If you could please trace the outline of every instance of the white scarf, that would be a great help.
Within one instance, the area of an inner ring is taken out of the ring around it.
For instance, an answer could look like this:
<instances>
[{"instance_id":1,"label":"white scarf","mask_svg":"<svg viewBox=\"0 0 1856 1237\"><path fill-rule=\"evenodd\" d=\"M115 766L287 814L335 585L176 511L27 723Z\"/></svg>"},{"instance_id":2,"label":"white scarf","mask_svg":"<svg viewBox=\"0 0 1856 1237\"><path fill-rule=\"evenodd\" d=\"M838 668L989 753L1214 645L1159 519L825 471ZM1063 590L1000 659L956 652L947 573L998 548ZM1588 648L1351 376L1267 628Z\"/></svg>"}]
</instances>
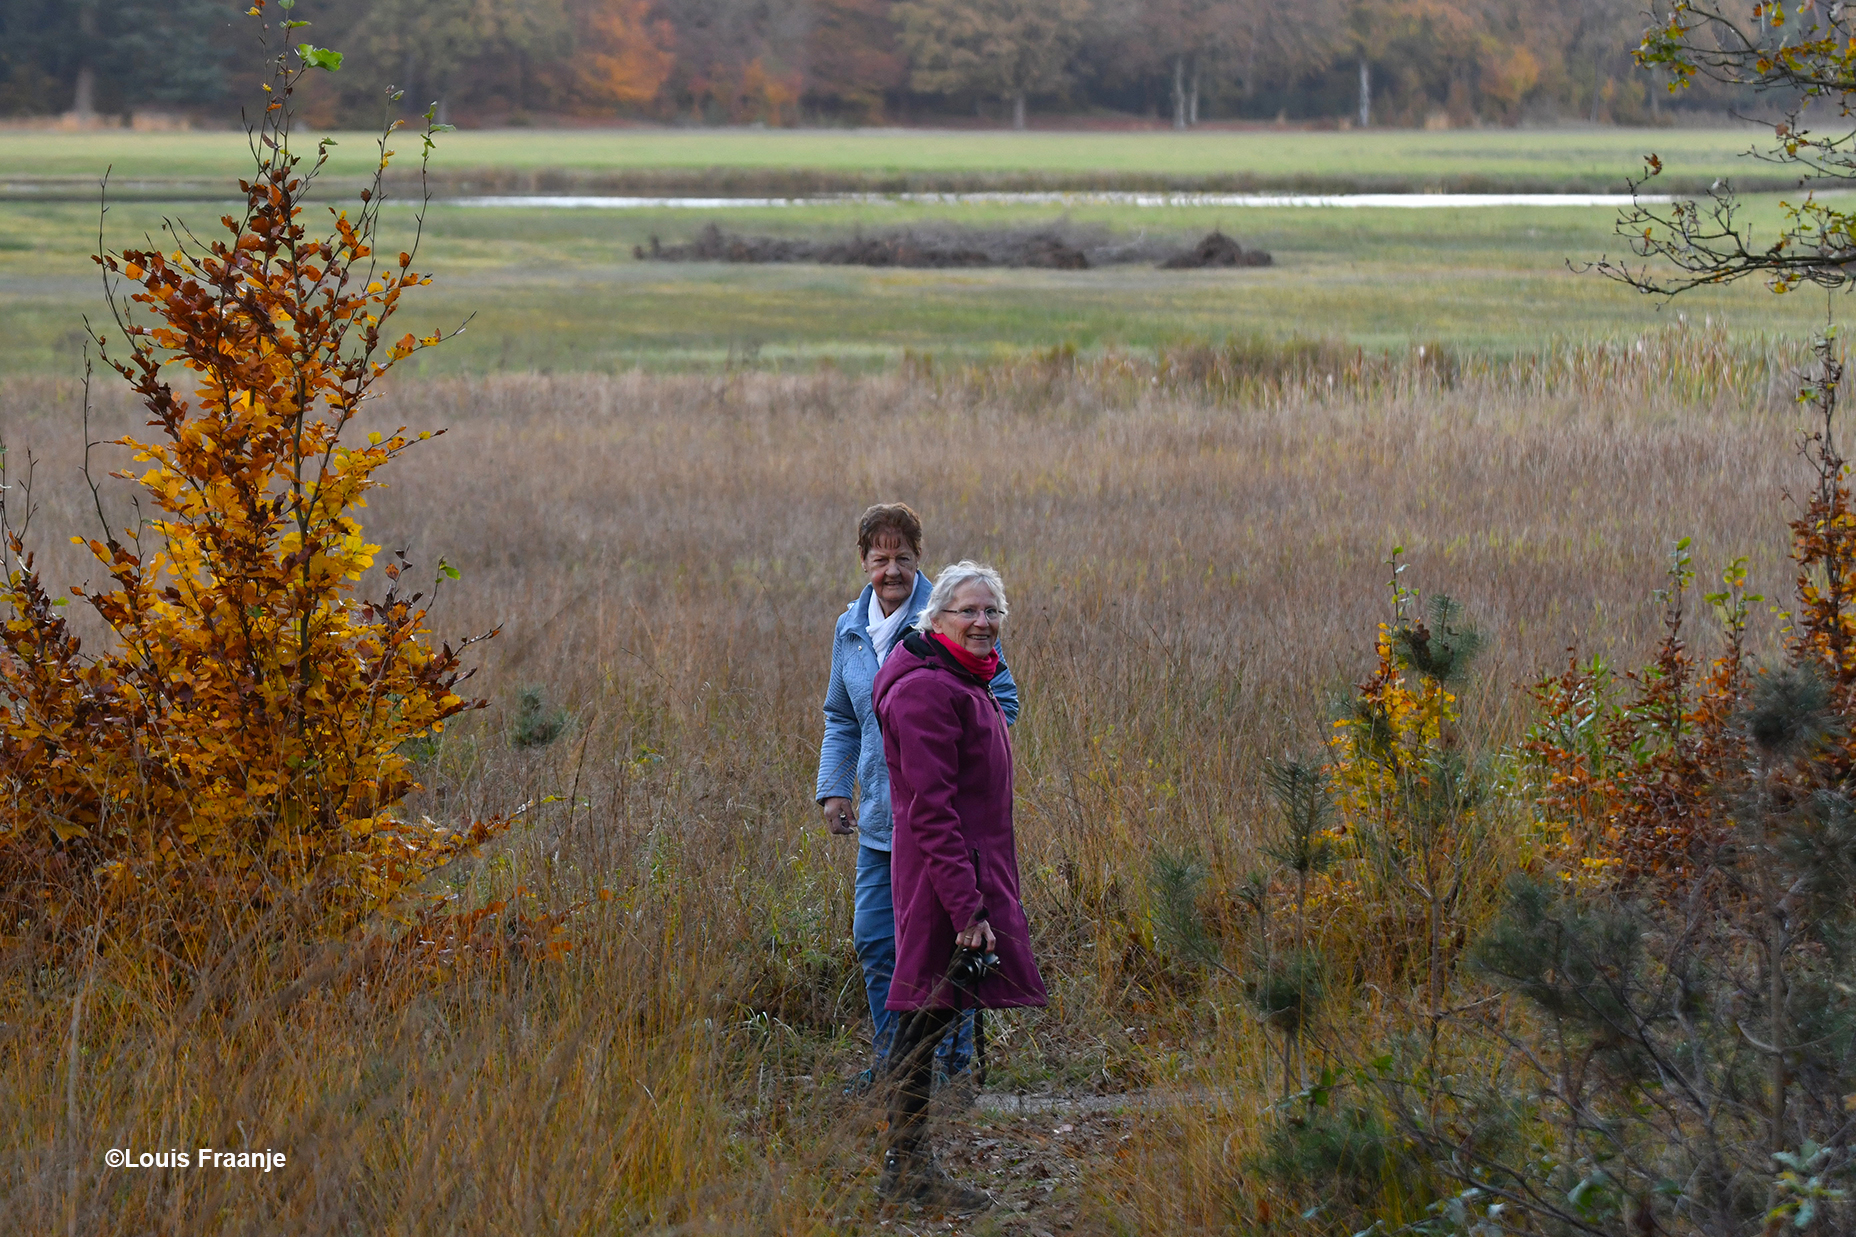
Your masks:
<instances>
[{"instance_id":1,"label":"white scarf","mask_svg":"<svg viewBox=\"0 0 1856 1237\"><path fill-rule=\"evenodd\" d=\"M873 588L869 605L868 618L869 636L879 669L894 644L900 637L908 620L910 607L906 602L900 604L887 618L883 615L880 604Z\"/></svg>"}]
</instances>

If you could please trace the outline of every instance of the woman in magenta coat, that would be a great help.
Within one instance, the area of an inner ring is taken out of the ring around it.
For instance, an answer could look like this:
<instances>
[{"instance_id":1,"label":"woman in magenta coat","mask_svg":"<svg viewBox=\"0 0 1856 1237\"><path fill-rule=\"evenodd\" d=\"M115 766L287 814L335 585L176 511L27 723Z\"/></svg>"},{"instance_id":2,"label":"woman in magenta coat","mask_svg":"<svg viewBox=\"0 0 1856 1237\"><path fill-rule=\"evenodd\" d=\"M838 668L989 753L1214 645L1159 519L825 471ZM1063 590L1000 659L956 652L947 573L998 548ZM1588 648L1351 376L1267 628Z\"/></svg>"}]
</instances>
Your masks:
<instances>
[{"instance_id":1,"label":"woman in magenta coat","mask_svg":"<svg viewBox=\"0 0 1856 1237\"><path fill-rule=\"evenodd\" d=\"M932 1051L960 1009L1045 1005L1047 996L1033 956L1020 894L1012 811L1012 747L1006 717L989 684L998 671L997 641L1008 610L1002 581L993 569L962 561L940 574L914 631L890 655L872 686L875 710L881 726L893 814L891 875L895 912L896 965L886 1005L901 1016L891 1060L895 1080L879 1195L964 1212L991 1205L989 1196L948 1179L935 1165L923 1121L931 1083ZM997 954L998 969L968 987L949 981L949 968L958 948Z\"/></svg>"}]
</instances>

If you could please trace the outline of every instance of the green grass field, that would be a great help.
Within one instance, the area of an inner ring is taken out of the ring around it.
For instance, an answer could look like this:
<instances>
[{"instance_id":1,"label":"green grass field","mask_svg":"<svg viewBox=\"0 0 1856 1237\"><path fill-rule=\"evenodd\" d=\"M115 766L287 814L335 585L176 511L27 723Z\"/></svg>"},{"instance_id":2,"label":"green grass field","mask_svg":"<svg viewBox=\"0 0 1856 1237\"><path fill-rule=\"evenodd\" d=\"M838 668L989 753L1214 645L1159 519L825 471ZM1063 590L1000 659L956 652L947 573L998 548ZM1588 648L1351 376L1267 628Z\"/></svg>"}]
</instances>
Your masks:
<instances>
[{"instance_id":1,"label":"green grass field","mask_svg":"<svg viewBox=\"0 0 1856 1237\"><path fill-rule=\"evenodd\" d=\"M1804 334L1822 320L1823 301L1742 287L1691 295L1672 309L1574 267L1618 248L1612 209L1561 207L1402 210L1079 206L853 203L711 211L467 208L439 202L430 210L422 259L437 282L410 302L406 324L421 331L471 318L465 337L418 360L428 373L710 368L719 365L882 367L907 349L971 359L1067 343L1093 351L1240 334L1317 336L1386 349L1429 340L1498 354L1529 351L1554 338L1619 338L1663 326L1678 315L1727 319L1736 332ZM1534 186L1616 183L1654 148L1677 178L1729 173L1746 134L1719 130L1037 133L914 131L626 131L479 131L445 135L434 163L451 189L596 183L598 175L714 169L714 176L812 170L837 176L1039 174L1111 184L1116 176L1249 177L1261 183L1422 182ZM104 229L112 248L155 234L166 215L210 227L219 209L210 201L142 200L226 192L248 158L239 133L13 132L0 133L0 372L71 373L79 364L83 315L103 309L94 265L97 212L81 185L110 165L118 197ZM1135 265L1079 272L990 270L914 271L812 266L659 265L634 262L631 248L653 236L682 241L710 222L741 231L812 233L935 221L991 226L1048 222L1061 217L1122 232L1158 232L1187 241L1217 227L1276 256L1266 270L1166 272ZM325 189L338 199L369 165L366 135L340 134ZM411 212L390 212L389 244L404 245ZM1776 199L1766 198L1755 211L1771 220Z\"/></svg>"},{"instance_id":2,"label":"green grass field","mask_svg":"<svg viewBox=\"0 0 1856 1237\"><path fill-rule=\"evenodd\" d=\"M567 131L514 129L459 132L443 136L432 167L443 176L467 176L470 172L560 172L570 177L723 169L739 173L807 171L860 178L887 176L1047 177L1079 184L1095 178L1149 177L1288 185L1510 186L1544 190L1617 188L1642 169L1645 153L1658 152L1672 181L1703 182L1721 176L1754 177L1771 171L1739 157L1757 133L1749 129L1370 131L1035 132L899 130L703 130L642 128ZM250 163L245 136L235 132L133 133L124 130L69 133L0 131L0 187L22 188L47 178L93 180L109 166L122 184L233 177ZM339 178L370 173L376 149L369 134L339 132L328 171ZM405 137L394 144L405 155L417 150L417 141Z\"/></svg>"},{"instance_id":3,"label":"green grass field","mask_svg":"<svg viewBox=\"0 0 1856 1237\"><path fill-rule=\"evenodd\" d=\"M1800 295L1780 299L1753 285L1689 295L1670 307L1567 265L1617 251L1612 210L1561 207L1415 210L1085 207L1070 212L1073 222L1195 238L1215 226L1276 256L1270 269L1170 272L1132 265L1083 272L637 263L630 248L653 234L681 241L712 221L733 229L773 232L845 231L933 219L982 225L1049 221L1058 215L1049 207L855 205L726 211L624 211L439 207L430 210L422 259L436 282L409 301L403 322L420 332L475 315L464 337L418 359L429 373L709 368L728 363L809 367L827 359L847 368L881 367L908 349L970 359L1070 343L1081 349L1144 348L1184 338L1252 334L1343 339L1376 349L1432 341L1484 352L1527 352L1554 338L1619 338L1668 325L1678 316L1726 318L1738 334L1807 333L1823 318L1823 300ZM0 203L0 372L70 373L79 365L82 317L104 308L94 265L95 208L77 204ZM124 203L111 208L105 232L115 248L156 232L165 212L199 226L213 222L213 205ZM398 214L387 241L403 245L408 215Z\"/></svg>"}]
</instances>

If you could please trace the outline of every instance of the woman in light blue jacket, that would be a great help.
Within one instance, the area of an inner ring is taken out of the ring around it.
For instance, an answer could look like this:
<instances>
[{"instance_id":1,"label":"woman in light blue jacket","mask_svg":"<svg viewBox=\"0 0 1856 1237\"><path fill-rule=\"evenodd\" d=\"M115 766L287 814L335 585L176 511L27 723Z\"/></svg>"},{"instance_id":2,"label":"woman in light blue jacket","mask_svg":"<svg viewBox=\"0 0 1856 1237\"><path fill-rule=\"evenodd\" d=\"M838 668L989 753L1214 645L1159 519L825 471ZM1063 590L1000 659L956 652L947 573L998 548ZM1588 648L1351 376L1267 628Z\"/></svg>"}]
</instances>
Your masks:
<instances>
[{"instance_id":1,"label":"woman in light blue jacket","mask_svg":"<svg viewBox=\"0 0 1856 1237\"><path fill-rule=\"evenodd\" d=\"M883 660L915 623L928 600L933 582L919 569L922 535L920 520L908 506L899 503L873 505L859 518L858 547L867 585L836 622L816 795L826 827L834 834L859 836L852 936L863 970L874 1029L873 1046L876 1065L860 1082L865 1085L887 1060L896 1016L885 1007L895 963L894 913L890 879L891 809L887 764L872 701L872 684ZM967 1066L971 1052L971 1016L936 1050L951 1078ZM1015 683L1003 662L992 686L1009 723L1017 720L1019 700ZM854 791L858 804L853 818Z\"/></svg>"}]
</instances>

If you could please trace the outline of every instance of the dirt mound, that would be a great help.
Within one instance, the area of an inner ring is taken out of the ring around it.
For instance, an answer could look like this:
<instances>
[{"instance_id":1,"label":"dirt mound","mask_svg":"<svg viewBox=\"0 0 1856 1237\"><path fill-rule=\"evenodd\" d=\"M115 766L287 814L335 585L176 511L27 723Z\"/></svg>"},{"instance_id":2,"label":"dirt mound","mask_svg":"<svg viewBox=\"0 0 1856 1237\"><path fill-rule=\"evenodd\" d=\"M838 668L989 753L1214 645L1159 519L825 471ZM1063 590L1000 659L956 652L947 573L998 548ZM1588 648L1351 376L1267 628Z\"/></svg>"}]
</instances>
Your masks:
<instances>
[{"instance_id":1,"label":"dirt mound","mask_svg":"<svg viewBox=\"0 0 1856 1237\"><path fill-rule=\"evenodd\" d=\"M770 263L815 261L810 252L816 247L805 241L785 238L729 234L712 224L703 230L695 240L683 245L662 246L655 234L650 238L649 247L634 246L634 257L641 260L674 261L709 261L743 263Z\"/></svg>"},{"instance_id":2,"label":"dirt mound","mask_svg":"<svg viewBox=\"0 0 1856 1237\"><path fill-rule=\"evenodd\" d=\"M976 230L913 228L819 240L732 234L711 223L691 243L664 245L654 235L647 246L634 246L635 259L655 261L714 261L738 263L810 263L883 267L934 268L1008 267L1080 270L1092 267L1085 240L1064 228Z\"/></svg>"},{"instance_id":3,"label":"dirt mound","mask_svg":"<svg viewBox=\"0 0 1856 1237\"><path fill-rule=\"evenodd\" d=\"M1204 237L1192 249L1173 255L1158 264L1160 269L1190 269L1224 267L1254 267L1271 265L1273 260L1269 252L1258 250L1245 250L1234 240L1215 230Z\"/></svg>"},{"instance_id":4,"label":"dirt mound","mask_svg":"<svg viewBox=\"0 0 1856 1237\"><path fill-rule=\"evenodd\" d=\"M762 236L732 233L710 223L688 243L664 245L656 236L633 250L635 258L646 262L808 263L927 269L996 267L1083 270L1112 264L1155 263L1163 270L1271 265L1270 253L1245 249L1221 232L1213 231L1189 248L1179 249L1179 243L1145 235L1116 237L1099 228L1081 228L1065 222L1040 227L991 229L919 226L825 238Z\"/></svg>"}]
</instances>

